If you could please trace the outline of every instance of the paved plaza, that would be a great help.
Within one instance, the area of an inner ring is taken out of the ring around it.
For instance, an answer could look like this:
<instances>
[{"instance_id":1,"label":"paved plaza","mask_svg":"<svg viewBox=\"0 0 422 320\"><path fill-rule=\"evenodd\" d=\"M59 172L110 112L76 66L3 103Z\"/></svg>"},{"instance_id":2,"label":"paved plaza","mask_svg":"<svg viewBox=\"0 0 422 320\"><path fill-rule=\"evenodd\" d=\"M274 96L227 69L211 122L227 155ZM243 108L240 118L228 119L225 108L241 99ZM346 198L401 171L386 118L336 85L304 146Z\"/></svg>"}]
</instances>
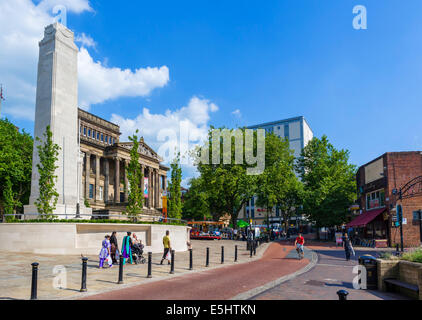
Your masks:
<instances>
[{"instance_id":1,"label":"paved plaza","mask_svg":"<svg viewBox=\"0 0 422 320\"><path fill-rule=\"evenodd\" d=\"M99 256L88 256L87 281L87 293L79 293L81 286L81 256L57 255L39 255L18 253L0 252L0 299L30 299L32 267L30 263L39 262L38 281L38 299L76 299L95 294L128 287L133 285L153 282L164 279L177 277L183 274L193 274L201 270L219 268L234 264L235 245L238 245L238 263L254 261L261 257L269 243L262 244L257 250L256 255L250 258L250 252L246 250L246 242L227 240L214 240L210 241L192 240L193 256L193 271L189 271L189 252L175 252L175 274L169 275L170 267L166 261L160 266L161 254L153 254L152 261L152 279L147 279L147 264L134 265L126 264L124 268L124 284L117 284L118 278L119 266L115 264L112 268L98 269ZM54 268L59 271L63 266L65 269L67 282L63 288L54 288L53 282L59 273L54 274ZM206 247L210 247L210 266L205 268ZM221 264L221 249L224 245L224 265ZM144 258L148 254L144 252Z\"/></svg>"}]
</instances>

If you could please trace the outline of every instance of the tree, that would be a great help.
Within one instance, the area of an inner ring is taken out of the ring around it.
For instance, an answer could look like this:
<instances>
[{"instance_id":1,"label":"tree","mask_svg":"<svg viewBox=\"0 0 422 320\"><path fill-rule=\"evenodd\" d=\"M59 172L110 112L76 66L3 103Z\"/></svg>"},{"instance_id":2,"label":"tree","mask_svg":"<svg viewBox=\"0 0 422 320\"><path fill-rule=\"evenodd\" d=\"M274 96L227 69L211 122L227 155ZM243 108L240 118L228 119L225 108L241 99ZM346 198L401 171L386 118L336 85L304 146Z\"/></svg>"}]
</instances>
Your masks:
<instances>
[{"instance_id":1,"label":"tree","mask_svg":"<svg viewBox=\"0 0 422 320\"><path fill-rule=\"evenodd\" d=\"M181 219L182 215L181 187L182 174L182 170L180 166L180 155L179 153L171 164L171 178L169 186L169 191L170 193L168 205L168 215L170 218Z\"/></svg>"},{"instance_id":2,"label":"tree","mask_svg":"<svg viewBox=\"0 0 422 320\"><path fill-rule=\"evenodd\" d=\"M254 195L256 183L256 176L248 173L248 168L253 168L253 166L246 163L245 158L246 150L250 149L257 150L257 145L256 132L253 146L247 146L245 142L245 129L236 129L237 131L221 128L231 137L232 134L241 136L241 147L243 154L242 163L236 163L235 159L236 143L235 138L230 138L229 150L231 153L229 157L231 161L225 161L224 143L222 146L220 137L213 136L213 132L214 128L210 128L207 143L202 147L197 149L195 155L197 164L197 168L201 177L202 190L206 193L206 197L209 209L212 214L214 220L220 220L218 219L226 214L231 215L231 224L236 228L238 215L244 204ZM211 159L213 152L213 147L220 146L220 157L215 164Z\"/></svg>"},{"instance_id":3,"label":"tree","mask_svg":"<svg viewBox=\"0 0 422 320\"><path fill-rule=\"evenodd\" d=\"M130 152L130 160L129 164L127 168L127 177L129 186L125 186L129 191L128 200L128 204L124 213L136 221L138 215L143 212L143 200L144 198L142 185L143 179L143 175L142 168L139 162L139 146L140 142L137 135L139 131L137 129L136 132L133 136L129 137L129 140L133 142L132 148Z\"/></svg>"},{"instance_id":4,"label":"tree","mask_svg":"<svg viewBox=\"0 0 422 320\"><path fill-rule=\"evenodd\" d=\"M349 150L337 150L329 141L325 135L320 139L314 137L303 150L297 164L297 169L300 174L304 187L304 211L310 220L314 222L318 228L323 227L330 227L340 225L346 221L346 216L349 207L356 198L356 182L355 178L356 170L356 166L349 163Z\"/></svg>"},{"instance_id":5,"label":"tree","mask_svg":"<svg viewBox=\"0 0 422 320\"><path fill-rule=\"evenodd\" d=\"M274 207L279 205L283 205L290 196L288 193L292 191L289 184L294 182L295 175L294 172L294 158L293 153L290 149L288 140L279 138L279 137L272 133L267 133L265 139L265 168L264 173L257 177L258 184L256 188L257 202L257 206L266 208L266 215L268 227L269 227L269 213L272 212Z\"/></svg>"},{"instance_id":6,"label":"tree","mask_svg":"<svg viewBox=\"0 0 422 320\"><path fill-rule=\"evenodd\" d=\"M190 186L188 192L184 195L183 212L183 218L185 219L201 220L205 218L212 218L208 202L207 192L201 188L204 184L201 177L196 178L192 178L189 182Z\"/></svg>"},{"instance_id":7,"label":"tree","mask_svg":"<svg viewBox=\"0 0 422 320\"><path fill-rule=\"evenodd\" d=\"M0 121L0 212L6 211L7 214L13 214L17 212L23 212L23 205L29 202L31 183L33 138L24 131L19 132L19 129L6 119Z\"/></svg>"},{"instance_id":8,"label":"tree","mask_svg":"<svg viewBox=\"0 0 422 320\"><path fill-rule=\"evenodd\" d=\"M38 137L35 139L41 144L37 146L39 161L37 165L39 176L39 196L35 203L39 213L44 217L42 218L51 219L56 217L53 214L57 204L59 194L57 193L55 185L57 177L55 172L58 167L56 164L60 148L57 144L54 143L52 137L53 135L48 125L44 134L44 142Z\"/></svg>"}]
</instances>

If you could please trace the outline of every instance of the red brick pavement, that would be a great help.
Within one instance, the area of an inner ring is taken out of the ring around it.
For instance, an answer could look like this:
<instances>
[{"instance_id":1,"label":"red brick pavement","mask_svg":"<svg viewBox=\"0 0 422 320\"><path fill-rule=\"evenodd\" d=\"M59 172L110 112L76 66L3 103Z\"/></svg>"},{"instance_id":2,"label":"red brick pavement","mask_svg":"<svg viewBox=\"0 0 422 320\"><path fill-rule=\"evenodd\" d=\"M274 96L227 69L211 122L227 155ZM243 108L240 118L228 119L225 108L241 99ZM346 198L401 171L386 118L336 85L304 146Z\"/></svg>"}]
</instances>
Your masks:
<instances>
[{"instance_id":1,"label":"red brick pavement","mask_svg":"<svg viewBox=\"0 0 422 320\"><path fill-rule=\"evenodd\" d=\"M258 300L338 300L338 296L336 292L343 289L349 291L348 300L400 300L405 298L398 295L372 290L357 290L353 288L353 278L357 276L352 272L354 266L358 264L357 258L364 254L374 254L373 251L356 250L356 256L349 261L345 261L344 249L331 245L321 243L309 242L307 247L317 252L319 260L316 266L309 271L262 293L252 298Z\"/></svg>"},{"instance_id":2,"label":"red brick pavement","mask_svg":"<svg viewBox=\"0 0 422 320\"><path fill-rule=\"evenodd\" d=\"M293 248L292 246L279 243L272 243L266 251L260 260L242 264L229 266L190 274L159 281L140 285L129 288L87 297L88 300L201 300L228 299L242 293L258 287L301 269L309 263L308 259L299 260L286 258L286 256Z\"/></svg>"}]
</instances>

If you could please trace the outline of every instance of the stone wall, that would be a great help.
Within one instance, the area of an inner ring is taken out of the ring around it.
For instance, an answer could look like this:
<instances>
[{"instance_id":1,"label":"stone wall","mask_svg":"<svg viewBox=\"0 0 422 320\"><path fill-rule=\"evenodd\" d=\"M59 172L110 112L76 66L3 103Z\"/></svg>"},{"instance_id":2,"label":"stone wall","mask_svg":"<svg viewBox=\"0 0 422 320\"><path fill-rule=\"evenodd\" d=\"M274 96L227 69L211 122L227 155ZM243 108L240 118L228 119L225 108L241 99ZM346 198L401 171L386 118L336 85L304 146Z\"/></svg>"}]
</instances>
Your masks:
<instances>
[{"instance_id":1,"label":"stone wall","mask_svg":"<svg viewBox=\"0 0 422 320\"><path fill-rule=\"evenodd\" d=\"M378 283L378 288L382 291L386 291L386 286L383 279L392 278L397 279L404 282L411 284L418 285L419 289L419 300L422 300L422 264L418 263L401 260L387 260L377 259Z\"/></svg>"},{"instance_id":2,"label":"stone wall","mask_svg":"<svg viewBox=\"0 0 422 320\"><path fill-rule=\"evenodd\" d=\"M187 251L187 242L190 241L190 227L169 225L141 224L110 224L104 223L100 224L88 223L4 223L0 225L0 251L45 254L73 254L94 255L98 254L101 248L101 244L106 234L111 235L112 231L117 231L117 237L120 250L122 241L127 232L136 233L137 237L145 245L144 252L151 252L155 253L163 251L162 239L165 234L166 230L170 230L170 236L172 248L177 251Z\"/></svg>"}]
</instances>

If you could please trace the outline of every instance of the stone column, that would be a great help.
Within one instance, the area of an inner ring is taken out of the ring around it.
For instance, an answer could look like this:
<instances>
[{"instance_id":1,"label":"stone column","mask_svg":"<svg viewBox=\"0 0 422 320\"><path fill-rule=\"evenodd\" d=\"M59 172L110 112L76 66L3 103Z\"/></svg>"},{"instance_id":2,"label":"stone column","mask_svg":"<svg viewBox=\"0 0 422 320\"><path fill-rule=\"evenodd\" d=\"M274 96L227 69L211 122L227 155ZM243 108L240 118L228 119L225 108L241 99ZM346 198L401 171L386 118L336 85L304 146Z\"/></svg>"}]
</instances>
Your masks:
<instances>
[{"instance_id":1,"label":"stone column","mask_svg":"<svg viewBox=\"0 0 422 320\"><path fill-rule=\"evenodd\" d=\"M145 171L145 167L142 163L141 165L142 175L141 187L142 191L143 203L143 207L147 207L146 204L146 200L144 196L144 185Z\"/></svg>"},{"instance_id":2,"label":"stone column","mask_svg":"<svg viewBox=\"0 0 422 320\"><path fill-rule=\"evenodd\" d=\"M152 203L153 200L152 195L152 171L150 167L148 169L148 208L150 208L151 209L153 204Z\"/></svg>"},{"instance_id":3,"label":"stone column","mask_svg":"<svg viewBox=\"0 0 422 320\"><path fill-rule=\"evenodd\" d=\"M155 200L156 202L155 207L158 208L160 203L160 192L159 179L159 175L157 170L155 170Z\"/></svg>"},{"instance_id":4,"label":"stone column","mask_svg":"<svg viewBox=\"0 0 422 320\"><path fill-rule=\"evenodd\" d=\"M100 159L101 159L99 155L96 155L96 164L95 168L96 172L95 181L95 201L99 201L100 200L99 196L100 194L99 190L100 186Z\"/></svg>"},{"instance_id":5,"label":"stone column","mask_svg":"<svg viewBox=\"0 0 422 320\"><path fill-rule=\"evenodd\" d=\"M120 203L120 162L118 157L116 157L115 160L115 171L114 190L114 202L116 203Z\"/></svg>"},{"instance_id":6,"label":"stone column","mask_svg":"<svg viewBox=\"0 0 422 320\"><path fill-rule=\"evenodd\" d=\"M124 162L124 175L125 189L124 202L127 203L128 203L128 199L129 191L127 171L128 166L129 162L130 161L126 160Z\"/></svg>"},{"instance_id":7,"label":"stone column","mask_svg":"<svg viewBox=\"0 0 422 320\"><path fill-rule=\"evenodd\" d=\"M91 155L90 153L86 153L85 156L85 194L85 199L90 199L89 196L90 175L90 161Z\"/></svg>"},{"instance_id":8,"label":"stone column","mask_svg":"<svg viewBox=\"0 0 422 320\"><path fill-rule=\"evenodd\" d=\"M105 177L104 194L104 201L105 203L109 201L109 159L105 158L104 159L104 173Z\"/></svg>"}]
</instances>

